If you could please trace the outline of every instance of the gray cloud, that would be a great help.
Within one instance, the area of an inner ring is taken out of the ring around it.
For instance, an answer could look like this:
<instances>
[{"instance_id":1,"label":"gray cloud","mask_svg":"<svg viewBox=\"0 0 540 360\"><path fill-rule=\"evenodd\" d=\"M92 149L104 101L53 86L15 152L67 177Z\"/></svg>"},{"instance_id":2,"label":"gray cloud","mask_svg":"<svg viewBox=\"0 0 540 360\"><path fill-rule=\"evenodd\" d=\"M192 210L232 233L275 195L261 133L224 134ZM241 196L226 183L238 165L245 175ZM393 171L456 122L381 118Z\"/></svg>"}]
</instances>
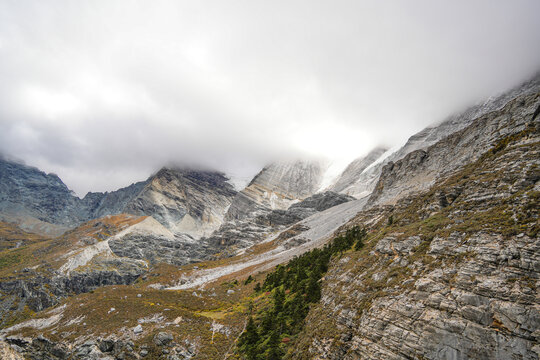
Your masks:
<instances>
[{"instance_id":1,"label":"gray cloud","mask_svg":"<svg viewBox=\"0 0 540 360\"><path fill-rule=\"evenodd\" d=\"M474 103L517 84L540 69L540 3L536 1L425 1L102 1L86 2L54 1L1 1L0 11L0 151L57 174L80 195L90 190L111 190L146 177L163 164L196 164L247 176L272 159L285 156L326 156L332 158L355 157L380 144L397 145L416 131Z\"/></svg>"}]
</instances>

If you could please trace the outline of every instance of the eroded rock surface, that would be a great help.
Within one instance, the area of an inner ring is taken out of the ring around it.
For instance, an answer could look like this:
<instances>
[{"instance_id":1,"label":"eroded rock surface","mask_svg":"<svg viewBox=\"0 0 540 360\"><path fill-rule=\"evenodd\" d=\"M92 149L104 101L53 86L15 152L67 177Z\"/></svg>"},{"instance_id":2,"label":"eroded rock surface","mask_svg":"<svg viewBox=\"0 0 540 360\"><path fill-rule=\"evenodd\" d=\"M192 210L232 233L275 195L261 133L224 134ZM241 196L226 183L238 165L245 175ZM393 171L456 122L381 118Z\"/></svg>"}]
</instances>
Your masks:
<instances>
[{"instance_id":1,"label":"eroded rock surface","mask_svg":"<svg viewBox=\"0 0 540 360\"><path fill-rule=\"evenodd\" d=\"M124 213L151 216L175 233L184 233L196 238L209 234L220 226L227 210L237 192L222 173L210 171L168 168L164 168L145 181L136 183L112 192L98 193L89 193L80 200L55 174L47 174L35 168L5 159L0 158L0 218L19 223L23 229L53 235L57 235L84 222L108 215Z\"/></svg>"},{"instance_id":2,"label":"eroded rock surface","mask_svg":"<svg viewBox=\"0 0 540 360\"><path fill-rule=\"evenodd\" d=\"M425 152L413 153L406 157L408 165L422 163L422 159L444 147L451 153L453 148L466 154L473 148L477 154L463 155L472 162L451 173L441 173L429 190L397 201L394 206L372 206L358 215L352 224L360 224L370 229L370 235L363 250L334 261L324 280L322 300L309 314L305 331L292 358L353 359L538 359L540 352L540 301L537 291L540 284L540 241L538 237L540 174L540 123L529 121L540 99L540 92L518 98L499 111L486 115L459 134L459 139L444 140ZM464 141L463 147L451 147L454 141ZM383 185L380 197L388 187ZM484 134L487 141L479 140Z\"/></svg>"},{"instance_id":3,"label":"eroded rock surface","mask_svg":"<svg viewBox=\"0 0 540 360\"><path fill-rule=\"evenodd\" d=\"M467 127L484 115L501 109L510 101L519 96L534 94L540 89L540 74L532 79L503 94L491 98L462 112L450 116L439 124L429 127L410 137L406 143L397 150L391 149L383 154L355 177L349 177L347 169L337 180L336 185L340 184L339 188L344 190L330 189L336 191L341 191L349 195L359 198L371 195L376 189L382 171L388 172L388 167L397 166L397 162L403 163L402 159L411 153L415 152L411 160L418 161L422 156L421 150L426 151L426 149L453 134ZM454 159L448 157L446 164L452 167ZM481 139L484 134L477 134ZM430 175L436 173L435 168L434 170ZM414 176L414 171L409 174ZM436 170L446 170L440 168Z\"/></svg>"}]
</instances>

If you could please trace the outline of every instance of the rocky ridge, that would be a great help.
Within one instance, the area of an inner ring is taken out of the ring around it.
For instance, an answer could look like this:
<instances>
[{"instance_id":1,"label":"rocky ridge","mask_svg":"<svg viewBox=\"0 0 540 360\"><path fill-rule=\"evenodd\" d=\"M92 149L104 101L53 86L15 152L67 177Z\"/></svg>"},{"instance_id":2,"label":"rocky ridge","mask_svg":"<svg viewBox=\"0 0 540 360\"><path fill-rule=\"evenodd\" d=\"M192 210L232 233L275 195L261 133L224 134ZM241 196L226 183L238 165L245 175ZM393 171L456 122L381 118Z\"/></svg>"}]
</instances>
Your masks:
<instances>
[{"instance_id":1,"label":"rocky ridge","mask_svg":"<svg viewBox=\"0 0 540 360\"><path fill-rule=\"evenodd\" d=\"M338 227L363 209L349 225L362 224L371 230L365 249L335 260L323 282L322 304L311 311L304 336L299 337L296 357L343 358L430 358L434 359L487 358L513 358L533 359L538 357L538 301L533 290L538 287L538 157L538 122L529 121L540 98L538 93L526 94L506 104L504 108L482 116L469 126L423 150L414 151L400 161L386 164L367 207L365 200L354 200L334 193L316 194L281 210L264 195L253 217L268 229L284 226L286 231L274 234L271 248L275 257L271 259L259 253L259 261L223 272L218 268L204 285L253 266L261 272L305 250L322 244ZM152 283L146 287L124 287L127 295L117 296L99 277L104 274L106 281L131 270L117 271L121 266L130 264L144 271L124 283L145 277L144 263L170 262L183 256L191 257L177 244L188 244L193 238L180 239L159 221L139 222L112 234L108 230L92 240L79 235L76 255L91 249L101 250L83 264L76 262L65 278L67 289L61 296L80 287L84 292L95 289L106 298L116 297L115 304L129 303L125 310L130 328L123 329L115 322L115 337L85 339L78 335L72 347L54 336L58 328L67 336L83 323L72 314L89 317L95 309L77 310L79 304L99 300L95 294L78 295L62 316L62 323L48 323L42 329L39 319L32 319L19 328L11 328L11 332L48 329L48 337L31 339L14 336L5 338L9 343L38 358L52 354L58 358L91 356L116 358L145 356L146 348L137 347L148 339L136 336L140 331L146 337L149 319L172 310L175 315L157 321L173 328L182 323L184 303L176 304L174 300L164 301L160 283ZM191 339L197 346L189 348L177 339L169 349L158 337L161 355L196 356L211 340ZM65 283L51 289L50 273L43 281L29 287L40 291L24 293L20 298L37 299L48 296ZM179 176L169 173L170 179L148 189L146 199L169 193L167 186ZM200 289L189 291L190 301L207 302L219 291L213 288L203 296ZM129 316L131 306L141 312L152 311L135 326ZM204 334L219 332L212 314L204 319ZM238 297L229 282L222 282L221 297ZM138 301L137 291L159 299L160 304ZM215 251L204 238L191 247L201 246L200 251ZM287 227L295 216L311 215L293 227ZM22 277L39 278L40 272L28 268ZM6 310L21 307L20 303L3 303ZM443 164L454 159L457 163L447 168ZM13 285L18 289L32 283L28 282ZM152 228L148 232L140 231L142 225ZM54 313L42 314L55 321ZM239 332L243 326L236 324L233 331ZM32 302L25 302L22 308L32 306ZM118 304L108 310L113 315ZM230 230L243 231L233 225ZM254 242L264 237L259 233Z\"/></svg>"},{"instance_id":2,"label":"rocky ridge","mask_svg":"<svg viewBox=\"0 0 540 360\"><path fill-rule=\"evenodd\" d=\"M325 210L353 200L353 197L329 191L315 194L299 202L295 203L285 210L280 209L259 211L252 213L250 217L244 219L230 220L221 226L220 229L204 240L205 245L207 249L213 249L214 253L219 253L220 257L234 255L238 251L263 241L273 234L279 233L290 226Z\"/></svg>"},{"instance_id":3,"label":"rocky ridge","mask_svg":"<svg viewBox=\"0 0 540 360\"><path fill-rule=\"evenodd\" d=\"M448 136L425 150L420 149L409 153L401 159L395 162L389 161L383 168L378 182L369 200L368 204L390 204L400 198L412 193L428 189L439 178L443 178L457 169L476 160L493 146L500 138L512 133L521 131L529 125L537 93L529 95L523 95L510 102L504 107L504 111L495 111L479 117L469 126ZM535 88L540 92L540 84Z\"/></svg>"},{"instance_id":4,"label":"rocky ridge","mask_svg":"<svg viewBox=\"0 0 540 360\"><path fill-rule=\"evenodd\" d=\"M344 192L349 195L359 198L370 195L373 192L385 165L396 162L409 154L418 150L424 150L450 135L463 129L473 123L475 120L483 115L499 110L513 99L519 96L529 94L534 94L540 87L540 74L538 74L530 80L516 87L497 96L492 97L480 104L473 106L462 112L450 116L439 124L429 127L410 137L406 143L397 150L391 149L384 153L377 159L373 161L360 173L353 177L349 178L347 170L336 180L336 185L340 184L339 188L345 188ZM356 161L363 161L361 158Z\"/></svg>"},{"instance_id":5,"label":"rocky ridge","mask_svg":"<svg viewBox=\"0 0 540 360\"><path fill-rule=\"evenodd\" d=\"M122 211L141 216L145 215L152 216L163 225L175 233L187 234L195 239L204 235L208 235L220 226L233 199L237 193L224 174L212 171L176 169L163 168L148 180L146 184L136 197L132 198Z\"/></svg>"},{"instance_id":6,"label":"rocky ridge","mask_svg":"<svg viewBox=\"0 0 540 360\"><path fill-rule=\"evenodd\" d=\"M325 165L317 161L292 161L290 162L278 162L267 166L256 175L246 188L236 194L224 218L224 223L212 234L205 239L206 247L218 250L221 256L229 256L256 243L264 240L271 234L284 229L285 225L291 224L319 211L309 206L294 207L318 192L324 175ZM335 193L329 193L322 196L321 200L328 206L341 203L351 199Z\"/></svg>"},{"instance_id":7,"label":"rocky ridge","mask_svg":"<svg viewBox=\"0 0 540 360\"><path fill-rule=\"evenodd\" d=\"M540 305L536 291L540 283L539 205L540 123L530 119L540 102L540 92L516 98L500 110L485 115L460 133L443 140L427 150L428 159L442 148L465 151L464 160L456 154L458 164L453 172L441 172L428 188L416 188L414 192L398 192L385 185L400 182L391 169L383 172L370 206L346 226L357 224L369 228L369 237L364 249L346 254L334 261L324 279L321 303L311 310L307 320L307 326L290 358L351 359L468 359L538 359L540 352ZM426 157L413 152L403 160L413 164ZM464 139L460 149L455 146L456 138ZM391 205L385 205L380 199L394 199ZM405 176L403 189L410 183ZM470 150L476 151L476 155L466 154Z\"/></svg>"},{"instance_id":8,"label":"rocky ridge","mask_svg":"<svg viewBox=\"0 0 540 360\"><path fill-rule=\"evenodd\" d=\"M226 220L242 219L248 217L253 217L253 213L271 210L286 210L289 206L310 196L316 193L320 186L324 170L324 165L316 161L299 161L289 162L278 162L267 166L256 175L246 188L239 192L236 196L226 214Z\"/></svg>"},{"instance_id":9,"label":"rocky ridge","mask_svg":"<svg viewBox=\"0 0 540 360\"><path fill-rule=\"evenodd\" d=\"M365 170L387 152L389 149L378 147L371 151L365 156L356 159L347 166L337 179L334 184L329 187L330 190L336 192L354 196L360 198L366 195L361 187L361 183L357 181L357 180Z\"/></svg>"},{"instance_id":10,"label":"rocky ridge","mask_svg":"<svg viewBox=\"0 0 540 360\"><path fill-rule=\"evenodd\" d=\"M19 217L35 219L35 221L27 221L22 223L26 230L32 230L36 227L45 229L52 233L59 234L71 226L75 226L81 219L76 212L72 212L77 202L76 198L56 174L46 174L38 169L0 158L0 216L5 220L11 221ZM47 228L44 224L50 224Z\"/></svg>"},{"instance_id":11,"label":"rocky ridge","mask_svg":"<svg viewBox=\"0 0 540 360\"><path fill-rule=\"evenodd\" d=\"M17 223L25 230L43 232L48 235L55 236L84 222L108 215L126 213L143 216L151 216L176 233L183 233L195 238L207 235L220 226L236 192L223 174L211 171L163 168L144 182L139 182L113 192L99 193L89 193L81 200L54 174L47 174L35 168L11 161L0 159L0 218Z\"/></svg>"}]
</instances>

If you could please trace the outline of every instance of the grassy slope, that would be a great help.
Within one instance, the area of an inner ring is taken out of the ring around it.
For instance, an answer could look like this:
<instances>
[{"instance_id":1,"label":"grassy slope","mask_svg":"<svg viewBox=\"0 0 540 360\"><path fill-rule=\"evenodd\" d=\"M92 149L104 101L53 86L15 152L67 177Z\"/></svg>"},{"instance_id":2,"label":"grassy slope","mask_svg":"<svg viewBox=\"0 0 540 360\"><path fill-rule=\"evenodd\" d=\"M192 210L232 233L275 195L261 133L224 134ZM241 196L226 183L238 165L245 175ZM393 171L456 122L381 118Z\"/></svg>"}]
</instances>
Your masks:
<instances>
[{"instance_id":1,"label":"grassy slope","mask_svg":"<svg viewBox=\"0 0 540 360\"><path fill-rule=\"evenodd\" d=\"M14 225L0 222L0 249L4 249L0 253L0 280L7 277L13 277L13 273L18 273L24 268L39 266L58 268L62 263L62 258L67 252L87 245L89 240L94 241L100 241L118 232L127 227L143 220L145 218L121 214L90 221L56 238L51 239L22 231ZM12 245L22 241L19 247L16 248Z\"/></svg>"},{"instance_id":2,"label":"grassy slope","mask_svg":"<svg viewBox=\"0 0 540 360\"><path fill-rule=\"evenodd\" d=\"M169 265L161 264L143 280L131 286L106 286L89 293L76 295L67 299L56 307L34 315L33 319L47 319L58 309L62 314L61 320L50 327L39 329L24 327L12 333L33 338L41 334L54 341L74 342L81 343L88 339L114 337L133 340L136 352L143 346L148 347L152 355L158 351L152 340L156 333L163 331L171 332L177 342L182 343L186 340L196 345L198 359L212 359L221 358L228 352L233 359L236 339L244 328L246 315L253 303L265 302L267 295L253 295L253 287L256 281L244 286L243 281L222 281L211 284L205 289L176 291L166 290L158 290L147 286L156 281L162 281L170 276L170 272L177 272L176 268ZM158 321L142 323L144 332L136 336L132 331L141 319L153 319ZM223 325L222 331L213 331L213 323ZM261 282L264 278L264 274L257 274L254 279ZM234 290L232 294L227 290Z\"/></svg>"}]
</instances>

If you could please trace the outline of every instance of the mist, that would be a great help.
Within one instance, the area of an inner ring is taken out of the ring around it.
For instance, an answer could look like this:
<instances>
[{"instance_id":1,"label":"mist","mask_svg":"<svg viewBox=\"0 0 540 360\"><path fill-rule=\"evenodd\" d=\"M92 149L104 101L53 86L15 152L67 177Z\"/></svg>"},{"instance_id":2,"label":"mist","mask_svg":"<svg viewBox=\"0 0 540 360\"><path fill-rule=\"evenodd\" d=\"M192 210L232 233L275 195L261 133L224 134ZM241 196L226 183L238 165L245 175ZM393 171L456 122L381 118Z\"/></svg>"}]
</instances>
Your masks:
<instances>
[{"instance_id":1,"label":"mist","mask_svg":"<svg viewBox=\"0 0 540 360\"><path fill-rule=\"evenodd\" d=\"M0 152L57 175L81 197L88 191L109 191L146 178L163 165L194 166L217 169L237 177L249 178L267 163L277 159L305 157L335 160L353 159L380 145L391 147L401 143L416 132L474 104L521 83L540 70L540 1L525 1L226 1L0 1Z\"/></svg>"}]
</instances>

